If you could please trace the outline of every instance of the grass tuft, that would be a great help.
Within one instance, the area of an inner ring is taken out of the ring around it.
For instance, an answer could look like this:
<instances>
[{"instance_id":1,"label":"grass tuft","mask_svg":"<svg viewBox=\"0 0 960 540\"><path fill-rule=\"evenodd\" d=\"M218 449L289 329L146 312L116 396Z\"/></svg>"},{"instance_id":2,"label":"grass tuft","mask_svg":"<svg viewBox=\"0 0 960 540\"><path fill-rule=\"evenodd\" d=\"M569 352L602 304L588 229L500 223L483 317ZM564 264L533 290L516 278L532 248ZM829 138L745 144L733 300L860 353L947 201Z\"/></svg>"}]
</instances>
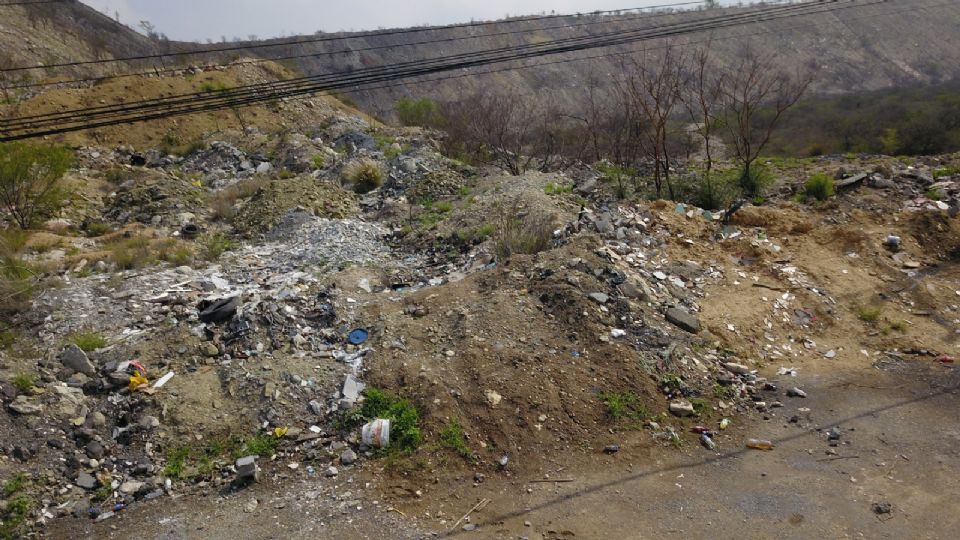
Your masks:
<instances>
[{"instance_id":1,"label":"grass tuft","mask_svg":"<svg viewBox=\"0 0 960 540\"><path fill-rule=\"evenodd\" d=\"M93 331L89 331L87 332L81 332L73 334L68 338L68 342L75 345L85 352L91 352L104 347L107 345L107 340L101 333Z\"/></svg>"},{"instance_id":2,"label":"grass tuft","mask_svg":"<svg viewBox=\"0 0 960 540\"><path fill-rule=\"evenodd\" d=\"M472 459L472 453L466 442L465 434L461 425L457 418L452 418L444 429L439 435L441 445L446 448L450 449L466 459Z\"/></svg>"}]
</instances>

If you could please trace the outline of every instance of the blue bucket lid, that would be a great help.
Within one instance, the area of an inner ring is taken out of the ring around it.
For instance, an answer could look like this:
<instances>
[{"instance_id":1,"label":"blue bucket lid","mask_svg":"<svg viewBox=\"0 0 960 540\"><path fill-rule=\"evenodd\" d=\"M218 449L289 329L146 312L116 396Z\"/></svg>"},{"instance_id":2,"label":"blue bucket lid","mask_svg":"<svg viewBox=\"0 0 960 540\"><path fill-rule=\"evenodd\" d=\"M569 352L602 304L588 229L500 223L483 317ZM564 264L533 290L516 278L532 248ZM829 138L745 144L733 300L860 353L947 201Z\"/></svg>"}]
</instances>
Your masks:
<instances>
[{"instance_id":1,"label":"blue bucket lid","mask_svg":"<svg viewBox=\"0 0 960 540\"><path fill-rule=\"evenodd\" d=\"M350 343L354 345L358 345L363 343L367 340L369 335L367 330L363 329L356 329L349 333L348 339Z\"/></svg>"}]
</instances>

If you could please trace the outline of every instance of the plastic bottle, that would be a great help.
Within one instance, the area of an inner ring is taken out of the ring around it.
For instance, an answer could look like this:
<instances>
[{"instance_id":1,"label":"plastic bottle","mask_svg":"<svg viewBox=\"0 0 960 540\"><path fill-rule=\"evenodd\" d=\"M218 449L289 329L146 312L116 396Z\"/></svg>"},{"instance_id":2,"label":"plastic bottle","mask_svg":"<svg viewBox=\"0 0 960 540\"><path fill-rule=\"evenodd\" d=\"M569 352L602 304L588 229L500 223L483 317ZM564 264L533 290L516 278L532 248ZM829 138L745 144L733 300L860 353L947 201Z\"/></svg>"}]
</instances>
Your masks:
<instances>
[{"instance_id":1,"label":"plastic bottle","mask_svg":"<svg viewBox=\"0 0 960 540\"><path fill-rule=\"evenodd\" d=\"M707 433L703 433L700 437L701 444L710 450L715 450L717 446L715 442L712 439Z\"/></svg>"},{"instance_id":2,"label":"plastic bottle","mask_svg":"<svg viewBox=\"0 0 960 540\"><path fill-rule=\"evenodd\" d=\"M774 444L770 441L757 439L749 439L746 446L751 449L764 450L771 450L774 448Z\"/></svg>"}]
</instances>

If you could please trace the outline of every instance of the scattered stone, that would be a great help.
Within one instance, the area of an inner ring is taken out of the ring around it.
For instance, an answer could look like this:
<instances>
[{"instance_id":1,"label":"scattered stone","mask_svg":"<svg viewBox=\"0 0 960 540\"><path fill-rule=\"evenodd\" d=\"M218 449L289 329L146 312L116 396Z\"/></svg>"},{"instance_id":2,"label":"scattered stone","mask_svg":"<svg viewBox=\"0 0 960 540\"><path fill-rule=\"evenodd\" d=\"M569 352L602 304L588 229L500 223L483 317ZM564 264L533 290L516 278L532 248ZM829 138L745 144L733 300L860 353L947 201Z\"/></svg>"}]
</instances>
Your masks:
<instances>
[{"instance_id":1,"label":"scattered stone","mask_svg":"<svg viewBox=\"0 0 960 540\"><path fill-rule=\"evenodd\" d=\"M807 394L802 390L796 387L794 387L787 390L787 397L807 398Z\"/></svg>"},{"instance_id":2,"label":"scattered stone","mask_svg":"<svg viewBox=\"0 0 960 540\"><path fill-rule=\"evenodd\" d=\"M599 304L604 304L609 301L609 297L607 294L600 292L595 292L588 295L590 299Z\"/></svg>"},{"instance_id":3,"label":"scattered stone","mask_svg":"<svg viewBox=\"0 0 960 540\"><path fill-rule=\"evenodd\" d=\"M746 366L741 364L735 363L724 363L723 366L726 370L737 375L746 375L750 373L750 369Z\"/></svg>"},{"instance_id":4,"label":"scattered stone","mask_svg":"<svg viewBox=\"0 0 960 540\"><path fill-rule=\"evenodd\" d=\"M478 525L470 523L472 524L467 524L463 526L462 530L466 532L471 532L477 530L477 526Z\"/></svg>"},{"instance_id":5,"label":"scattered stone","mask_svg":"<svg viewBox=\"0 0 960 540\"><path fill-rule=\"evenodd\" d=\"M118 490L123 494L128 495L134 495L140 491L143 488L144 484L143 482L133 481L122 482Z\"/></svg>"},{"instance_id":6,"label":"scattered stone","mask_svg":"<svg viewBox=\"0 0 960 540\"><path fill-rule=\"evenodd\" d=\"M235 468L237 472L236 480L240 482L255 481L259 481L259 469L256 463L257 456L252 455L237 459L235 463Z\"/></svg>"},{"instance_id":7,"label":"scattered stone","mask_svg":"<svg viewBox=\"0 0 960 540\"><path fill-rule=\"evenodd\" d=\"M351 465L357 461L357 455L352 449L348 449L341 453L340 457L340 461L342 465Z\"/></svg>"},{"instance_id":8,"label":"scattered stone","mask_svg":"<svg viewBox=\"0 0 960 540\"><path fill-rule=\"evenodd\" d=\"M244 513L251 513L255 512L259 505L259 501L254 498L249 501L249 502L245 504L244 509Z\"/></svg>"},{"instance_id":9,"label":"scattered stone","mask_svg":"<svg viewBox=\"0 0 960 540\"><path fill-rule=\"evenodd\" d=\"M63 365L74 373L81 373L87 376L92 377L96 375L96 367L89 359L84 351L75 345L68 345L61 354L60 360Z\"/></svg>"},{"instance_id":10,"label":"scattered stone","mask_svg":"<svg viewBox=\"0 0 960 540\"><path fill-rule=\"evenodd\" d=\"M670 308L665 312L666 319L671 323L688 332L695 334L699 333L700 329L700 324L697 317L679 308Z\"/></svg>"},{"instance_id":11,"label":"scattered stone","mask_svg":"<svg viewBox=\"0 0 960 540\"><path fill-rule=\"evenodd\" d=\"M26 396L21 395L8 405L8 408L14 412L21 415L33 415L40 414L43 410L42 406L29 400Z\"/></svg>"},{"instance_id":12,"label":"scattered stone","mask_svg":"<svg viewBox=\"0 0 960 540\"><path fill-rule=\"evenodd\" d=\"M309 409L314 415L319 416L323 416L325 412L325 408L324 408L323 404L316 400L311 400L308 404Z\"/></svg>"},{"instance_id":13,"label":"scattered stone","mask_svg":"<svg viewBox=\"0 0 960 540\"><path fill-rule=\"evenodd\" d=\"M669 411L676 416L681 417L686 417L693 416L695 412L693 404L685 400L680 400L669 403Z\"/></svg>"},{"instance_id":14,"label":"scattered stone","mask_svg":"<svg viewBox=\"0 0 960 540\"><path fill-rule=\"evenodd\" d=\"M886 502L879 503L875 503L872 505L872 509L875 514L880 515L891 514L893 509L893 504Z\"/></svg>"},{"instance_id":15,"label":"scattered stone","mask_svg":"<svg viewBox=\"0 0 960 540\"><path fill-rule=\"evenodd\" d=\"M215 343L211 342L207 342L204 346L204 354L208 357L215 357L219 356L219 349Z\"/></svg>"},{"instance_id":16,"label":"scattered stone","mask_svg":"<svg viewBox=\"0 0 960 540\"><path fill-rule=\"evenodd\" d=\"M604 453L609 454L615 454L619 452L621 447L617 444L612 444L614 445L609 445L604 448Z\"/></svg>"},{"instance_id":17,"label":"scattered stone","mask_svg":"<svg viewBox=\"0 0 960 540\"><path fill-rule=\"evenodd\" d=\"M81 472L78 476L76 480L76 485L84 489L89 490L94 490L98 486L98 482L96 478L89 474L85 472Z\"/></svg>"},{"instance_id":18,"label":"scattered stone","mask_svg":"<svg viewBox=\"0 0 960 540\"><path fill-rule=\"evenodd\" d=\"M90 441L85 448L85 454L90 458L99 460L103 458L105 451L103 447L99 442L95 441Z\"/></svg>"},{"instance_id":19,"label":"scattered stone","mask_svg":"<svg viewBox=\"0 0 960 540\"><path fill-rule=\"evenodd\" d=\"M488 390L484 393L486 398L491 407L496 407L500 404L502 400L502 396L498 393L492 390Z\"/></svg>"},{"instance_id":20,"label":"scattered stone","mask_svg":"<svg viewBox=\"0 0 960 540\"><path fill-rule=\"evenodd\" d=\"M331 466L326 469L325 474L326 477L331 478L338 476L339 472L338 470L335 466Z\"/></svg>"}]
</instances>

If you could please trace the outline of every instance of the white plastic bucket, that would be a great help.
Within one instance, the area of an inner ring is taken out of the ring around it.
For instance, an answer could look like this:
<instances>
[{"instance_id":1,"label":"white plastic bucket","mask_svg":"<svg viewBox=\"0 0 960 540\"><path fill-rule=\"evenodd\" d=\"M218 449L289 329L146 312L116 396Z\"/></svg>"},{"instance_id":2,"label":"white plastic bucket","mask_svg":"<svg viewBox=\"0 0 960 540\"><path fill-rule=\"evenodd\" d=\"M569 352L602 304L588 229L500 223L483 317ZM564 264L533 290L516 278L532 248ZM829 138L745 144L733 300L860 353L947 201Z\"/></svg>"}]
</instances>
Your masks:
<instances>
[{"instance_id":1,"label":"white plastic bucket","mask_svg":"<svg viewBox=\"0 0 960 540\"><path fill-rule=\"evenodd\" d=\"M389 446L390 438L390 419L378 419L363 426L362 431L362 441L365 445L376 448L385 448Z\"/></svg>"}]
</instances>

